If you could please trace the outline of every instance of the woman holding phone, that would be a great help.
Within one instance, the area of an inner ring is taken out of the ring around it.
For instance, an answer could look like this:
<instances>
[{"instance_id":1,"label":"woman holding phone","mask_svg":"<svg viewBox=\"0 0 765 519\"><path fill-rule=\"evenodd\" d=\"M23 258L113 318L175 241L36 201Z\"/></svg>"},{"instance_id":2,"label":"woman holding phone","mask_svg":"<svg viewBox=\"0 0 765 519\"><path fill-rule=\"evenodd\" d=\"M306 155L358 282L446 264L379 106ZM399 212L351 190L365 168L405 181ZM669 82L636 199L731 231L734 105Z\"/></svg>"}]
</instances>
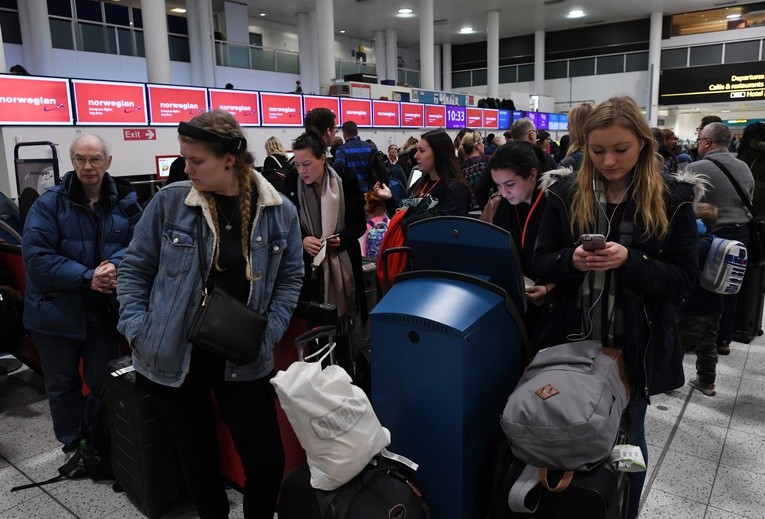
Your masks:
<instances>
[{"instance_id":1,"label":"woman holding phone","mask_svg":"<svg viewBox=\"0 0 765 519\"><path fill-rule=\"evenodd\" d=\"M557 182L548 189L547 206L540 226L534 257L540 276L556 284L543 318L548 325L538 329L532 342L537 349L588 338L623 351L633 390L628 408L630 443L639 445L648 462L644 430L645 412L651 395L671 390L683 385L682 353L675 321L677 304L691 287L697 272L697 240L693 208L693 186L661 173L661 165L651 131L635 102L630 97L616 97L604 102L594 109L584 126L584 156L580 171ZM631 487L628 518L636 518L645 472L630 473ZM585 234L603 234L605 247L586 251L582 239Z\"/></svg>"},{"instance_id":2,"label":"woman holding phone","mask_svg":"<svg viewBox=\"0 0 765 519\"><path fill-rule=\"evenodd\" d=\"M354 177L342 178L327 164L326 147L320 135L309 130L298 137L293 144L295 170L288 176L286 188L288 196L298 209L304 254L305 272L300 300L336 304L341 319L351 319L357 315L366 318L366 307L363 289L363 279L359 239L366 231L365 200Z\"/></svg>"}]
</instances>

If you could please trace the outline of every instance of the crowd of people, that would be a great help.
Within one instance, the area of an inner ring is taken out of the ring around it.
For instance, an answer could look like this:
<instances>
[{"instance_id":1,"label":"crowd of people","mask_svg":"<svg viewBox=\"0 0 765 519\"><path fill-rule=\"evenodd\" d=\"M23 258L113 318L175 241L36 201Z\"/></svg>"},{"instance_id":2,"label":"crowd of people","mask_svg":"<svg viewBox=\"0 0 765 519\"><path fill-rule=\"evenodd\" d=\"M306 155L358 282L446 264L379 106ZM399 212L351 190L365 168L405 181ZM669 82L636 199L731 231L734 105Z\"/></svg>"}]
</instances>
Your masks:
<instances>
[{"instance_id":1,"label":"crowd of people","mask_svg":"<svg viewBox=\"0 0 765 519\"><path fill-rule=\"evenodd\" d=\"M630 441L647 456L644 422L651 396L683 385L682 352L698 352L697 377L689 383L707 395L714 395L716 357L730 352L737 297L727 296L699 305L705 295L695 279L705 254L698 237L710 234L747 243L750 214L722 170L728 170L760 212L765 203L765 124L751 125L737 141L738 159L731 150L732 132L717 118L702 118L694 154L679 153L674 131L651 129L633 99L619 96L601 103L577 105L569 113L569 133L559 144L527 118L517 119L503 136L467 130L454 139L440 128L381 151L387 170L373 167L378 146L360 138L356 123L346 122L338 143L335 113L319 107L306 114L303 133L286 146L273 136L266 141L262 173L254 168L255 158L237 121L227 112L216 110L199 115L178 127L180 181L169 184L142 209L127 185L107 173L111 160L108 144L95 135L80 135L69 149L73 170L34 203L26 222L22 248L27 271L25 326L31 330L41 357L55 433L66 454L79 447L81 417L91 420L97 403L81 397L78 364L83 359L85 380L95 395L103 382L104 363L118 355L118 330L130 343L139 386L154 396L169 425L191 495L201 517L224 517L229 509L221 479L210 392L214 394L244 465L247 481L244 491L244 517L273 518L284 460L269 379L274 371L273 351L300 300L335 304L341 320L366 320L368 312L363 291L361 238L365 237L371 217L390 217L399 208L428 207L419 217L439 215L476 216L508 231L521 260L529 304L524 320L532 343L524 362L542 348L587 338L623 350L633 390L628 408ZM256 362L237 364L191 346L187 337L203 288L212 284L269 319ZM630 518L636 517L645 472L631 474ZM596 251L583 248L584 234L603 234L605 245Z\"/></svg>"}]
</instances>

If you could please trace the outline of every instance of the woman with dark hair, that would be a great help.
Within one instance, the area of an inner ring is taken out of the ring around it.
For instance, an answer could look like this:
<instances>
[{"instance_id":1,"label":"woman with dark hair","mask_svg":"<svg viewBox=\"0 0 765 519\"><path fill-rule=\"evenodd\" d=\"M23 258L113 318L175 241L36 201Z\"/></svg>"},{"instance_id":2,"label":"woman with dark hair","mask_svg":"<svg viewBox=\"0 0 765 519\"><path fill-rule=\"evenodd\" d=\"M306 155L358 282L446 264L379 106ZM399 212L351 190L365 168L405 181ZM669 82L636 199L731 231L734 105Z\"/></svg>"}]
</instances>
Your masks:
<instances>
[{"instance_id":1,"label":"woman with dark hair","mask_svg":"<svg viewBox=\"0 0 765 519\"><path fill-rule=\"evenodd\" d=\"M539 315L539 309L547 295L554 287L553 283L548 284L541 280L533 259L533 255L539 229L546 203L542 181L542 176L545 171L547 162L541 148L526 141L513 141L498 148L489 161L487 166L498 192L490 198L479 218L509 231L520 257L524 276L534 282L534 285L526 288L527 299L534 306L529 306L524 320L530 337Z\"/></svg>"},{"instance_id":2,"label":"woman with dark hair","mask_svg":"<svg viewBox=\"0 0 765 519\"><path fill-rule=\"evenodd\" d=\"M694 186L662 173L655 154L656 144L643 115L634 100L628 97L616 97L604 102L593 110L583 128L585 156L580 170L560 180L547 189L547 203L538 234L534 259L539 275L556 285L542 316L546 326L538 327L532 342L536 350L582 339L596 340L606 346L622 350L633 392L626 410L630 443L639 446L647 463L647 451L644 427L649 397L684 385L682 354L676 321L678 304L691 288L698 271L698 238L693 207ZM636 518L646 472L630 473L629 519ZM601 247L584 249L584 234L600 234L606 237Z\"/></svg>"},{"instance_id":3,"label":"woman with dark hair","mask_svg":"<svg viewBox=\"0 0 765 519\"><path fill-rule=\"evenodd\" d=\"M326 151L321 134L310 131L299 136L293 143L295 170L287 179L287 189L290 199L298 209L303 249L304 275L300 301L312 301L336 304L341 319L350 320L358 315L366 320L366 309L359 239L366 230L365 201L355 177L342 178L327 162Z\"/></svg>"},{"instance_id":4,"label":"woman with dark hair","mask_svg":"<svg viewBox=\"0 0 765 519\"><path fill-rule=\"evenodd\" d=\"M200 518L227 518L230 507L220 474L220 460L210 392L215 396L223 421L227 424L244 467L244 518L273 519L284 467L284 457L275 407L275 394L269 381L274 369L273 349L287 327L298 299L303 272L298 213L253 167L254 159L238 123L229 112L216 110L198 115L178 127L180 147L190 181L176 182L154 195L137 227L121 265L117 286L120 314L118 328L132 346L132 362L137 374L137 386L152 395L168 426L179 457L184 478ZM268 318L262 344L251 344L258 357L253 363L238 364L191 345L187 337L202 298L203 287L213 285ZM204 264L200 265L199 246Z\"/></svg>"},{"instance_id":5,"label":"woman with dark hair","mask_svg":"<svg viewBox=\"0 0 765 519\"><path fill-rule=\"evenodd\" d=\"M440 215L453 215L464 216L468 214L470 203L470 190L458 166L454 151L453 142L447 133L441 128L424 133L418 143L416 148L415 159L423 176L409 189L409 196L420 198L429 196L438 201L436 212Z\"/></svg>"}]
</instances>

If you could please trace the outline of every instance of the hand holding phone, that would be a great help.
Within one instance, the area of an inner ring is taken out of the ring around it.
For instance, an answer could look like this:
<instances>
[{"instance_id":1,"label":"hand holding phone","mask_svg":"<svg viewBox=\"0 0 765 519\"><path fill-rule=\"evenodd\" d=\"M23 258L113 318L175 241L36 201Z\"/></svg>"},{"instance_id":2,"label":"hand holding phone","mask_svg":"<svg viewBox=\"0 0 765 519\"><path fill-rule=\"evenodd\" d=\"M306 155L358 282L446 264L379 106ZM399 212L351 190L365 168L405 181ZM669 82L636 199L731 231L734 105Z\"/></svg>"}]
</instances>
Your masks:
<instances>
[{"instance_id":1,"label":"hand holding phone","mask_svg":"<svg viewBox=\"0 0 765 519\"><path fill-rule=\"evenodd\" d=\"M602 234L583 234L581 237L582 246L584 250L591 252L605 248L606 244L605 236Z\"/></svg>"}]
</instances>

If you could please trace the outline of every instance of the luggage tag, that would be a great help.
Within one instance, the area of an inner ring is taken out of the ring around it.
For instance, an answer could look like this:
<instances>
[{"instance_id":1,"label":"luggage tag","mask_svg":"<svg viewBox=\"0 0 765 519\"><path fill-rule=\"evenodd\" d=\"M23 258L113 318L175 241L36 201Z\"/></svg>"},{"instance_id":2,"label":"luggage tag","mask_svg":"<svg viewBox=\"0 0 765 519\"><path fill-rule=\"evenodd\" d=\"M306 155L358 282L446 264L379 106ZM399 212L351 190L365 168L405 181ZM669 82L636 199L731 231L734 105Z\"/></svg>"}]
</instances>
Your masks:
<instances>
[{"instance_id":1,"label":"luggage tag","mask_svg":"<svg viewBox=\"0 0 765 519\"><path fill-rule=\"evenodd\" d=\"M646 465L640 447L627 444L615 445L610 455L610 460L619 471L630 472L640 472L646 470Z\"/></svg>"}]
</instances>

